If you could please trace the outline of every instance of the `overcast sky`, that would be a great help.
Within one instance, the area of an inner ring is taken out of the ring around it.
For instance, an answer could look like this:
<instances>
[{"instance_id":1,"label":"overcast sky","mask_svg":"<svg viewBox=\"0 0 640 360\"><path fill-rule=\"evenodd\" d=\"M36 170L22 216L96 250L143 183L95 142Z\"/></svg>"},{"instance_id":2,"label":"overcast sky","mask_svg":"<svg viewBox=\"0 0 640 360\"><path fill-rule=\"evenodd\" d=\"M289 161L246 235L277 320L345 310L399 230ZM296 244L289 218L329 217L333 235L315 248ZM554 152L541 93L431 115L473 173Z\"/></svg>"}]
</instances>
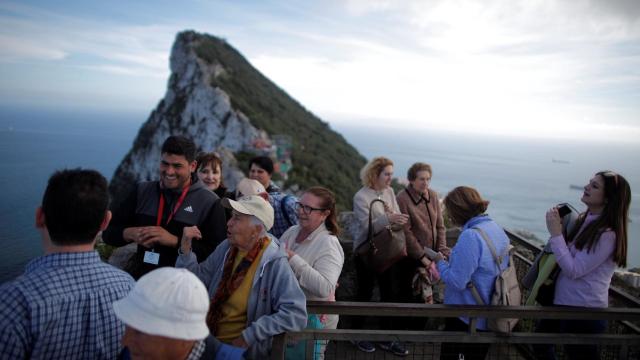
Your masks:
<instances>
[{"instance_id":1,"label":"overcast sky","mask_svg":"<svg viewBox=\"0 0 640 360\"><path fill-rule=\"evenodd\" d=\"M223 37L249 59L256 67L314 113L332 124L371 124L392 127L438 129L546 137L582 137L640 142L640 0L623 0L387 1L212 1L202 0L162 1L26 1L15 2L0 0L0 106L87 108L103 111L149 113L166 92L169 52L176 33L187 28Z\"/></svg>"}]
</instances>

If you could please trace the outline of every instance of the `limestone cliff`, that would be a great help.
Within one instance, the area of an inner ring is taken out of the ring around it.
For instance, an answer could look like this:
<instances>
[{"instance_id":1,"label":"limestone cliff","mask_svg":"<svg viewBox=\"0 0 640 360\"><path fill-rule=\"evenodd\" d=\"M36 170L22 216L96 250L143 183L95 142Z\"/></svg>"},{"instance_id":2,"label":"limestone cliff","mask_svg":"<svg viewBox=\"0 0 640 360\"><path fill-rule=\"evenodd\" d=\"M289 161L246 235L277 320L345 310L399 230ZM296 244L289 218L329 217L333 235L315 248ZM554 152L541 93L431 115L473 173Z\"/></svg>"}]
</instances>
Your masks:
<instances>
[{"instance_id":1,"label":"limestone cliff","mask_svg":"<svg viewBox=\"0 0 640 360\"><path fill-rule=\"evenodd\" d=\"M244 160L261 149L255 144L272 144L271 135L286 136L291 139L291 159L292 165L285 187L304 188L315 185L324 185L335 191L343 208L351 207L351 198L358 187L358 171L364 164L364 158L338 134L331 130L328 125L309 112L249 64L245 58L222 39L190 31L178 33L170 58L171 73L166 94L139 131L132 148L116 170L111 186L111 191L117 203L134 182L156 178L161 146L165 138L173 134L181 134L192 138L201 150L210 151L222 147ZM241 175L231 156L223 171L226 183L232 187ZM246 168L246 163L238 163L240 169Z\"/></svg>"}]
</instances>

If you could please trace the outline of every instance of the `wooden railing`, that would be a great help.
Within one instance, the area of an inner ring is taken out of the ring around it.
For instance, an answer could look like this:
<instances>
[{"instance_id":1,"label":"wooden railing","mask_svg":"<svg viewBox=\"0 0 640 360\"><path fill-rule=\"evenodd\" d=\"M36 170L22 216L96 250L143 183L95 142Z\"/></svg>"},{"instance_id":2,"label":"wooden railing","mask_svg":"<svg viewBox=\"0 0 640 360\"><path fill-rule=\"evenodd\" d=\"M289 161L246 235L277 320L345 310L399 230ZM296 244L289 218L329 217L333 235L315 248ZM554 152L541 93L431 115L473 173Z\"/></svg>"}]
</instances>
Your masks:
<instances>
[{"instance_id":1,"label":"wooden railing","mask_svg":"<svg viewBox=\"0 0 640 360\"><path fill-rule=\"evenodd\" d=\"M520 318L520 322L510 334L498 334L490 332L404 331L403 330L325 329L319 330L307 329L300 332L281 334L273 339L272 359L284 359L287 342L302 340L331 340L340 342L351 341L400 341L419 344L431 343L435 350L430 358L438 359L439 343L481 343L512 347L518 352L517 359L530 358L529 345L542 344L595 344L607 349L607 359L640 359L640 316L640 300L614 285L609 288L610 299L620 307L612 307L604 309L526 306L514 307L435 305L396 303L320 302L308 302L307 309L310 314L336 314L344 316L448 318L466 317L473 318ZM593 320L608 320L609 328L606 334L596 335L539 333L534 332L534 320L544 319ZM531 252L535 257L541 250L543 246L530 241L511 231L505 230L512 243ZM514 257L519 276L523 276L531 265L531 259L516 252ZM307 341L307 359L312 359L313 341ZM345 358L344 354L337 354L332 358ZM524 290L523 302L528 293ZM353 356L349 358L364 358L361 356Z\"/></svg>"},{"instance_id":2,"label":"wooden railing","mask_svg":"<svg viewBox=\"0 0 640 360\"><path fill-rule=\"evenodd\" d=\"M399 340L412 343L433 343L439 350L439 343L484 343L515 347L519 354L516 358L527 358L526 350L533 344L594 344L606 347L610 353L612 346L616 348L607 358L618 359L640 358L640 327L635 324L640 324L640 301L619 288L612 285L609 290L612 301L624 307L614 307L605 309L525 306L513 307L434 305L397 303L317 302L308 302L307 309L310 314L336 314L344 316L403 317L444 318L450 317L489 318L516 318L523 319L511 334L498 334L487 332L404 331L400 330L328 329L317 330L307 329L300 332L281 334L273 339L272 359L283 359L287 342L300 340L371 341L394 341ZM595 320L607 320L609 324L609 332L601 335L569 334L535 333L533 328L534 320L544 319ZM505 230L512 243L530 251L536 256L542 247L510 231ZM523 276L531 265L531 260L517 252L514 257L519 276ZM313 341L307 341L307 359L312 359Z\"/></svg>"},{"instance_id":3,"label":"wooden railing","mask_svg":"<svg viewBox=\"0 0 640 360\"><path fill-rule=\"evenodd\" d=\"M326 329L317 330L309 329L298 332L282 334L273 339L272 359L284 359L286 344L290 341L307 340L368 341L400 341L418 343L479 343L516 345L533 344L585 344L607 346L616 348L613 358L623 360L640 355L640 335L636 333L609 333L600 335L568 334L536 333L528 329L519 332L518 327L508 334L499 334L488 332L405 331L400 330ZM536 306L502 307L489 306L437 305L393 303L323 302L308 302L307 307L309 314L333 314L359 316L427 317L434 318L459 317L482 318L559 319L606 320L610 322L627 321L640 321L640 309L622 308L590 309L583 308L549 307L542 308ZM313 346L307 345L308 354L312 354Z\"/></svg>"}]
</instances>

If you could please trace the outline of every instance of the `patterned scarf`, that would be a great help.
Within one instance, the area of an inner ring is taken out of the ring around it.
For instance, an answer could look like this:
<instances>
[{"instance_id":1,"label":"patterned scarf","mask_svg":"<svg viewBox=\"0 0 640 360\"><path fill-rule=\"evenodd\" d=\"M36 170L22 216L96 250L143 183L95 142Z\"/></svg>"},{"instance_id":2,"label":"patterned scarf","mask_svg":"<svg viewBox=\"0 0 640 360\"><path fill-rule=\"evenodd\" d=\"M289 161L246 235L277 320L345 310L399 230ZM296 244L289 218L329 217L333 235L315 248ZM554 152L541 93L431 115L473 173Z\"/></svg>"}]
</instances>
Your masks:
<instances>
[{"instance_id":1,"label":"patterned scarf","mask_svg":"<svg viewBox=\"0 0 640 360\"><path fill-rule=\"evenodd\" d=\"M214 296L211 300L209 309L206 321L212 335L216 335L218 325L222 315L222 306L242 283L249 269L260 253L268 238L264 237L257 241L253 247L240 262L233 272L233 266L239 249L233 245L225 261L223 269L223 274L219 285Z\"/></svg>"}]
</instances>

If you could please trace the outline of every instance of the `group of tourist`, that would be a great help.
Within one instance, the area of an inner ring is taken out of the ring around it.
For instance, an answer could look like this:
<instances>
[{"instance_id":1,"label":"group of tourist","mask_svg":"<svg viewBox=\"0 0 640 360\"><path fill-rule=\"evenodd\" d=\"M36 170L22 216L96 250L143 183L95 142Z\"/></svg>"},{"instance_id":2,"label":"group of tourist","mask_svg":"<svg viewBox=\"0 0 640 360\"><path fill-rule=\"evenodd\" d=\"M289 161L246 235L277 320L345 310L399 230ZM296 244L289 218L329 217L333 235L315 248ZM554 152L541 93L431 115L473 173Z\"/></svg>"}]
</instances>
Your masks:
<instances>
[{"instance_id":1,"label":"group of tourist","mask_svg":"<svg viewBox=\"0 0 640 360\"><path fill-rule=\"evenodd\" d=\"M183 136L169 136L162 146L158 180L139 183L110 211L106 178L92 170L61 170L50 178L35 219L46 254L30 262L23 275L0 286L0 353L4 358L199 359L268 358L274 335L309 328L336 329L338 315L306 313L306 300L334 301L345 257L340 241L334 193L319 185L302 191L299 197L285 193L273 183L274 163L268 156L250 159L248 178L240 181L232 193L223 185L222 161L215 153L196 154L196 145ZM445 283L444 304L477 304L467 285L473 283L484 302L488 304L495 278L502 269L495 264L484 235L501 254L508 250L509 240L502 228L485 213L489 203L473 188L460 186L448 193L442 202L429 186L433 174L430 165L416 162L408 171L408 185L396 195L392 189L393 161L382 156L373 159L361 170L362 188L354 195L353 204L359 230L353 239L357 301L371 301L376 283L382 302L433 302L433 296L415 292L415 281L421 274L429 284ZM607 289L616 266L626 266L627 218L631 195L628 182L618 173L599 172L588 182L581 200L588 207L569 234L564 228L556 206L546 213L551 245L559 266L554 304L565 306L607 307ZM381 272L373 271L358 250L368 243L370 235L387 229L404 233L407 254ZM100 235L105 243L118 247L135 242L138 249L123 272L101 261L94 247ZM598 321L561 321L541 321L540 331L603 332L605 324ZM484 359L489 346L442 343L441 358ZM410 353L403 342L355 342L359 351L372 352L378 347L402 357ZM424 320L383 318L382 329L424 329ZM445 218L449 225L462 229L454 247L448 248L445 236ZM469 318L446 319L445 330L469 330ZM303 358L304 345L288 344L287 358ZM315 359L323 359L327 341L314 341ZM356 330L377 319L358 318L351 323ZM481 331L488 331L486 320L478 319L474 326ZM568 355L585 359L580 349L568 349ZM554 358L553 348L544 348L538 354Z\"/></svg>"},{"instance_id":2,"label":"group of tourist","mask_svg":"<svg viewBox=\"0 0 640 360\"><path fill-rule=\"evenodd\" d=\"M430 165L417 163L410 167L407 176L409 183L396 197L392 188L393 162L382 156L371 160L363 169L361 174L363 186L354 197L354 211L360 224L360 234L354 241L355 262L357 274L357 301L370 301L374 284L378 282L381 302L412 302L409 279L418 266L427 269L435 262L438 276L445 285L444 304L478 305L469 285L476 288L484 304L489 304L496 276L509 265L507 260L497 267L487 242L490 241L497 254L507 254L510 241L503 229L486 214L489 202L475 189L464 186L456 187L447 194L443 201L444 215L438 203L437 194L428 188L432 173ZM595 174L584 188L581 200L588 209L579 215L571 231L564 226L557 207L552 207L546 214L546 222L550 237L549 242L557 261L558 269L553 304L558 306L604 308L608 307L608 290L615 267L626 267L627 251L627 227L631 193L630 187L625 177L610 171L602 171ZM381 273L372 272L358 254L357 249L367 241L370 214L374 233L384 228L403 227L408 255ZM542 320L537 327L538 332L579 333L604 333L607 322L598 320ZM470 344L442 343L440 359L485 359L490 344ZM565 353L569 359L600 359L596 346L566 346ZM460 228L461 232L452 249L447 248L444 232L443 216L447 218L450 225ZM462 317L457 319L447 318L444 329L450 331L470 331L470 318ZM402 356L410 353L401 342L376 344L381 348ZM542 359L556 359L554 346L536 346L536 355ZM376 343L361 341L355 344L364 352L374 352ZM488 331L487 319L479 318L473 326L480 331ZM382 200L385 205L369 207L376 198ZM410 324L396 321L397 326L411 329ZM392 328L388 319L382 326L386 329ZM363 319L354 326L361 327Z\"/></svg>"}]
</instances>

